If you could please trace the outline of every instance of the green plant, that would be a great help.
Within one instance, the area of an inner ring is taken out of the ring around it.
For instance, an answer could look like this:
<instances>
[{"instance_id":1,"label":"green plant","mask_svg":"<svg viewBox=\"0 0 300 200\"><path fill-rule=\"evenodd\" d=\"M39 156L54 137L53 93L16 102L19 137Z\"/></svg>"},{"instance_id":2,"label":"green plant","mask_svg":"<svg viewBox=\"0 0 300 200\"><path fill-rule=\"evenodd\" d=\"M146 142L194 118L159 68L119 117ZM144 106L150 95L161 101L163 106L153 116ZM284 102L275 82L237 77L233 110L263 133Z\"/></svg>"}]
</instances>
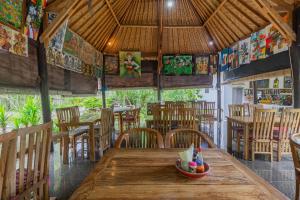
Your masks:
<instances>
[{"instance_id":1,"label":"green plant","mask_svg":"<svg viewBox=\"0 0 300 200\"><path fill-rule=\"evenodd\" d=\"M86 97L88 98L84 98L81 104L84 107L88 109L90 109L101 108L102 106L102 100L100 98L94 97Z\"/></svg>"},{"instance_id":2,"label":"green plant","mask_svg":"<svg viewBox=\"0 0 300 200\"><path fill-rule=\"evenodd\" d=\"M21 121L20 117L13 117L12 120L14 127L14 129L19 129L21 125Z\"/></svg>"},{"instance_id":3,"label":"green plant","mask_svg":"<svg viewBox=\"0 0 300 200\"><path fill-rule=\"evenodd\" d=\"M0 127L1 125L2 129L6 129L9 117L8 116L6 112L6 110L4 106L2 105L0 105Z\"/></svg>"},{"instance_id":4,"label":"green plant","mask_svg":"<svg viewBox=\"0 0 300 200\"><path fill-rule=\"evenodd\" d=\"M28 97L27 97L24 105L20 112L21 117L20 118L21 123L25 126L27 127L30 125L35 125L39 123L40 119L40 109L38 105L36 100L32 97L30 96Z\"/></svg>"}]
</instances>

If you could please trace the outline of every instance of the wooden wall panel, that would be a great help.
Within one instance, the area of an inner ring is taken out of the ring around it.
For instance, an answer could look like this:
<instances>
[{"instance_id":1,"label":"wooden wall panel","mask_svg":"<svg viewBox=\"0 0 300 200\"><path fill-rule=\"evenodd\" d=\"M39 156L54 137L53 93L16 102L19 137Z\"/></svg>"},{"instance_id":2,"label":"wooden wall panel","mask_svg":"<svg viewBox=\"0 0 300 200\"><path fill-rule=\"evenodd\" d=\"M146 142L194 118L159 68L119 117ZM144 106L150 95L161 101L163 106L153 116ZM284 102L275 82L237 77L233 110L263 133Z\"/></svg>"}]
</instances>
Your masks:
<instances>
[{"instance_id":1,"label":"wooden wall panel","mask_svg":"<svg viewBox=\"0 0 300 200\"><path fill-rule=\"evenodd\" d=\"M92 78L78 73L72 72L71 71L70 78L70 89L72 93L77 94L95 94L97 93L97 89L98 83L96 78Z\"/></svg>"},{"instance_id":2,"label":"wooden wall panel","mask_svg":"<svg viewBox=\"0 0 300 200\"><path fill-rule=\"evenodd\" d=\"M114 75L106 75L105 77L106 85L109 89L120 88L127 88L150 87L154 87L153 74L154 73L142 73L142 77L140 78L121 78L120 76Z\"/></svg>"},{"instance_id":3,"label":"wooden wall panel","mask_svg":"<svg viewBox=\"0 0 300 200\"><path fill-rule=\"evenodd\" d=\"M212 87L212 83L213 79L212 76L204 75L198 75L196 76L161 76L161 84L162 88L168 88L187 87Z\"/></svg>"},{"instance_id":4,"label":"wooden wall panel","mask_svg":"<svg viewBox=\"0 0 300 200\"><path fill-rule=\"evenodd\" d=\"M30 43L29 46L29 57L24 57L15 55L4 51L0 51L0 86L19 87L27 87L34 88L38 87L38 77L37 62L36 49L34 45L35 44Z\"/></svg>"},{"instance_id":5,"label":"wooden wall panel","mask_svg":"<svg viewBox=\"0 0 300 200\"><path fill-rule=\"evenodd\" d=\"M68 89L65 85L65 77L64 75L66 70L63 69L56 66L50 65L48 65L48 73L49 89L52 90L68 90ZM70 81L69 79L68 81Z\"/></svg>"}]
</instances>

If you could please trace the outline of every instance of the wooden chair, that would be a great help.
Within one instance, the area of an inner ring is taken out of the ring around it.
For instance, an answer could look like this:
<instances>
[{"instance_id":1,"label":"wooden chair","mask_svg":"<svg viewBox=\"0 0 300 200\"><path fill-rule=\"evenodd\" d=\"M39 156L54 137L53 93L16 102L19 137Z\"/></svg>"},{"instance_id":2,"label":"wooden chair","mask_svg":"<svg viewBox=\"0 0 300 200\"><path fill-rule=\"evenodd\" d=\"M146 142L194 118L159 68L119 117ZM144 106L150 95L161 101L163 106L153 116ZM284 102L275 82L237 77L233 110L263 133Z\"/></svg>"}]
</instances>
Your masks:
<instances>
[{"instance_id":1,"label":"wooden chair","mask_svg":"<svg viewBox=\"0 0 300 200\"><path fill-rule=\"evenodd\" d=\"M133 128L138 128L140 125L140 108L136 108L129 111L127 111L123 114L122 118L123 124L125 127L125 131L130 129Z\"/></svg>"},{"instance_id":2,"label":"wooden chair","mask_svg":"<svg viewBox=\"0 0 300 200\"><path fill-rule=\"evenodd\" d=\"M204 109L201 115L200 116L200 130L207 133L213 140L214 137L214 123L217 119L215 115L215 110L216 112L215 106L215 102L205 102L204 107Z\"/></svg>"},{"instance_id":3,"label":"wooden chair","mask_svg":"<svg viewBox=\"0 0 300 200\"><path fill-rule=\"evenodd\" d=\"M280 126L278 131L274 131L274 141L277 145L277 157L278 161L280 161L282 157L282 155L289 154L291 153L290 145L289 143L291 135L299 132L300 118L300 109L285 109L281 114Z\"/></svg>"},{"instance_id":4,"label":"wooden chair","mask_svg":"<svg viewBox=\"0 0 300 200\"><path fill-rule=\"evenodd\" d=\"M167 132L176 127L172 127L172 121L176 120L175 119L174 111L172 109L164 108L157 108L153 110L153 120L151 128L156 130L162 134L164 136L165 136Z\"/></svg>"},{"instance_id":5,"label":"wooden chair","mask_svg":"<svg viewBox=\"0 0 300 200\"><path fill-rule=\"evenodd\" d=\"M127 131L119 136L116 143L116 148L121 148L123 140L124 142L125 140L125 148L139 148L143 149L150 148L164 148L164 145L162 135L157 131L153 129L145 128L135 128Z\"/></svg>"},{"instance_id":6,"label":"wooden chair","mask_svg":"<svg viewBox=\"0 0 300 200\"><path fill-rule=\"evenodd\" d=\"M296 200L300 200L299 194L300 188L300 135L299 133L291 136L290 141L290 145L293 159L295 171L296 188L295 199Z\"/></svg>"},{"instance_id":7,"label":"wooden chair","mask_svg":"<svg viewBox=\"0 0 300 200\"><path fill-rule=\"evenodd\" d=\"M245 106L240 104L236 104L232 105L229 105L229 116L232 117L240 117L245 116ZM239 154L240 150L240 140L242 136L241 134L243 134L244 128L239 125L240 124L233 123L232 126L233 135L233 139L236 139L237 145L237 151Z\"/></svg>"},{"instance_id":8,"label":"wooden chair","mask_svg":"<svg viewBox=\"0 0 300 200\"><path fill-rule=\"evenodd\" d=\"M51 138L51 127L52 123L45 124L21 129L6 134L0 135L1 152L0 163L0 194L1 199L49 199L48 186L49 161Z\"/></svg>"},{"instance_id":9,"label":"wooden chair","mask_svg":"<svg viewBox=\"0 0 300 200\"><path fill-rule=\"evenodd\" d=\"M196 129L196 111L194 109L190 108L183 108L178 110L178 122L177 129L180 128Z\"/></svg>"},{"instance_id":10,"label":"wooden chair","mask_svg":"<svg viewBox=\"0 0 300 200\"><path fill-rule=\"evenodd\" d=\"M165 140L165 148L186 148L190 147L191 143L195 145L195 147L200 147L203 142L205 142L209 148L213 148L217 147L215 145L207 135L203 133L193 129L177 129L175 130L171 130L171 131L167 133Z\"/></svg>"},{"instance_id":11,"label":"wooden chair","mask_svg":"<svg viewBox=\"0 0 300 200\"><path fill-rule=\"evenodd\" d=\"M247 108L246 106L246 113L248 113L248 116L252 117L253 116L254 116L255 109L263 109L263 105L259 104L246 104Z\"/></svg>"},{"instance_id":12,"label":"wooden chair","mask_svg":"<svg viewBox=\"0 0 300 200\"><path fill-rule=\"evenodd\" d=\"M62 108L56 109L56 110L58 122L58 125L60 132L69 132L69 134L71 145L73 149L73 154L76 159L77 155L77 145L78 141L80 141L82 145L82 147L85 142L89 142L87 137L89 129L89 128L88 124L82 123L80 123L80 114L78 105L73 107ZM64 160L64 163L67 163L69 161Z\"/></svg>"},{"instance_id":13,"label":"wooden chair","mask_svg":"<svg viewBox=\"0 0 300 200\"><path fill-rule=\"evenodd\" d=\"M255 109L254 116L253 131L253 135L252 140L250 137L250 142L252 146L251 148L252 154L252 161L256 160L255 159L255 155L258 154L269 154L270 156L270 160L273 161L273 135L274 121L276 110L274 109Z\"/></svg>"},{"instance_id":14,"label":"wooden chair","mask_svg":"<svg viewBox=\"0 0 300 200\"><path fill-rule=\"evenodd\" d=\"M205 106L206 101L194 101L196 102L192 102L192 108L195 109L196 113L196 116L199 121L200 119L200 117L204 114Z\"/></svg>"}]
</instances>

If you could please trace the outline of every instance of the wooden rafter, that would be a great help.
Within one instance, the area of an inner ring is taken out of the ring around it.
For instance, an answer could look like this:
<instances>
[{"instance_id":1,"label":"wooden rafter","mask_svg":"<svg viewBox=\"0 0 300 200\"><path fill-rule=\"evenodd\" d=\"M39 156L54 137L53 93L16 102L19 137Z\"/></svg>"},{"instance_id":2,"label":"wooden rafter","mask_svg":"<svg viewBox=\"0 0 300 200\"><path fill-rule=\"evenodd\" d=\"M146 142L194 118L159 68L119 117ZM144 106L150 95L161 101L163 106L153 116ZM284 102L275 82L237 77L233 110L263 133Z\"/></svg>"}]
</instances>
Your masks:
<instances>
[{"instance_id":1,"label":"wooden rafter","mask_svg":"<svg viewBox=\"0 0 300 200\"><path fill-rule=\"evenodd\" d=\"M217 8L209 17L205 22L204 25L205 26L208 24L206 23L210 23L209 22L219 11L224 5L228 0L223 0L219 5Z\"/></svg>"},{"instance_id":2,"label":"wooden rafter","mask_svg":"<svg viewBox=\"0 0 300 200\"><path fill-rule=\"evenodd\" d=\"M201 29L204 27L202 26L187 26L175 25L173 26L163 26L163 29ZM121 25L122 28L160 28L160 26L158 25Z\"/></svg>"},{"instance_id":3,"label":"wooden rafter","mask_svg":"<svg viewBox=\"0 0 300 200\"><path fill-rule=\"evenodd\" d=\"M121 25L113 9L112 8L112 7L109 1L107 0L105 0L106 3L114 19L118 25L118 26L122 26Z\"/></svg>"},{"instance_id":4,"label":"wooden rafter","mask_svg":"<svg viewBox=\"0 0 300 200\"><path fill-rule=\"evenodd\" d=\"M277 12L277 11L272 8L268 1L264 0L254 0L254 1L260 9L262 14L273 24L284 37L291 41L295 41L296 39L296 35L294 31L292 29L282 18Z\"/></svg>"},{"instance_id":5,"label":"wooden rafter","mask_svg":"<svg viewBox=\"0 0 300 200\"><path fill-rule=\"evenodd\" d=\"M75 7L79 4L80 0L67 0L67 1L64 8L58 15L54 20L44 31L40 37L40 42L45 44L47 46L49 41L57 31L62 24L75 12ZM63 3L63 2L64 1L60 2Z\"/></svg>"},{"instance_id":6,"label":"wooden rafter","mask_svg":"<svg viewBox=\"0 0 300 200\"><path fill-rule=\"evenodd\" d=\"M63 0L54 0L56 1L52 1L50 4L49 2L45 10L47 12L55 12L57 13L61 11L66 5L67 1Z\"/></svg>"},{"instance_id":7,"label":"wooden rafter","mask_svg":"<svg viewBox=\"0 0 300 200\"><path fill-rule=\"evenodd\" d=\"M159 0L158 3L158 17L159 23L158 21L159 26L158 31L158 51L157 49L158 55L158 74L160 74L160 72L163 66L162 59L162 47L163 31L163 22L164 0Z\"/></svg>"}]
</instances>

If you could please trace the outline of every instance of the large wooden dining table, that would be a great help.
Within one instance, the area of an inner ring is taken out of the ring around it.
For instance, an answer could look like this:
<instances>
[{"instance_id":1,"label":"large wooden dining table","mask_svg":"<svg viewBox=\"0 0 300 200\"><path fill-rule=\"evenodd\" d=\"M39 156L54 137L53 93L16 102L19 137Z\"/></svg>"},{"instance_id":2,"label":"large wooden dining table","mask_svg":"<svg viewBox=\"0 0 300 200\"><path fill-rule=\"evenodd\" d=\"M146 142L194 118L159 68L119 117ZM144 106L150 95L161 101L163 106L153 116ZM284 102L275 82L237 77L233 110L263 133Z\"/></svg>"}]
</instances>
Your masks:
<instances>
[{"instance_id":1,"label":"large wooden dining table","mask_svg":"<svg viewBox=\"0 0 300 200\"><path fill-rule=\"evenodd\" d=\"M230 154L232 152L232 148L233 130L233 124L238 124L245 129L243 131L244 145L244 159L247 160L249 159L249 136L250 130L253 126L253 116L235 116L231 117L227 117L227 150ZM280 116L275 115L275 123L277 126L280 122Z\"/></svg>"},{"instance_id":2,"label":"large wooden dining table","mask_svg":"<svg viewBox=\"0 0 300 200\"><path fill-rule=\"evenodd\" d=\"M269 199L273 200L284 199L288 199L287 197L226 152L218 149L206 149L203 151L204 161L208 163L210 167L209 174L201 179L192 179L185 177L178 172L175 167L175 162L178 157L178 153L184 149L156 149L152 150L122 149L112 149L106 153L101 162L96 165L94 169L77 190L73 194L70 199L100 200L105 199L113 199L117 200L122 199L178 199L182 200L191 199L229 199L254 200L261 199L265 200Z\"/></svg>"}]
</instances>

